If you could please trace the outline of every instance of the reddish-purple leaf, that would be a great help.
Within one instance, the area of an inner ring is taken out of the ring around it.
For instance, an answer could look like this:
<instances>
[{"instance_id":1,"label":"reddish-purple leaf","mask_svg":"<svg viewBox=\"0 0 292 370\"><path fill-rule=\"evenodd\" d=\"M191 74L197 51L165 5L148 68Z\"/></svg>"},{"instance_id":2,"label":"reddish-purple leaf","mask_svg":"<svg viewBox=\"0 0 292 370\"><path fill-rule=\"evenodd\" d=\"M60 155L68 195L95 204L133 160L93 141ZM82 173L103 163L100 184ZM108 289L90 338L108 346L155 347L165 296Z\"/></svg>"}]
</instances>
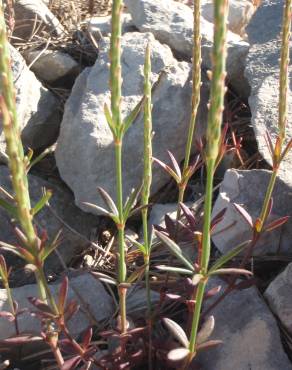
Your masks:
<instances>
[{"instance_id":1,"label":"reddish-purple leaf","mask_svg":"<svg viewBox=\"0 0 292 370\"><path fill-rule=\"evenodd\" d=\"M271 137L269 132L267 130L266 132L265 139L267 146L268 147L271 158L273 158L274 149Z\"/></svg>"},{"instance_id":2,"label":"reddish-purple leaf","mask_svg":"<svg viewBox=\"0 0 292 370\"><path fill-rule=\"evenodd\" d=\"M208 341L197 346L197 350L200 351L215 347L223 343L223 341L219 340L211 340L209 341Z\"/></svg>"},{"instance_id":3,"label":"reddish-purple leaf","mask_svg":"<svg viewBox=\"0 0 292 370\"><path fill-rule=\"evenodd\" d=\"M82 344L83 348L87 348L89 345L91 341L93 332L91 327L89 327L84 333L82 337Z\"/></svg>"},{"instance_id":4,"label":"reddish-purple leaf","mask_svg":"<svg viewBox=\"0 0 292 370\"><path fill-rule=\"evenodd\" d=\"M272 222L266 226L264 230L267 231L271 231L283 225L289 220L289 216L284 216L286 217L282 217Z\"/></svg>"},{"instance_id":5,"label":"reddish-purple leaf","mask_svg":"<svg viewBox=\"0 0 292 370\"><path fill-rule=\"evenodd\" d=\"M196 220L192 212L184 203L181 203L179 204L182 210L185 217L186 217L187 221L192 229L195 230L196 226L197 225Z\"/></svg>"},{"instance_id":6,"label":"reddish-purple leaf","mask_svg":"<svg viewBox=\"0 0 292 370\"><path fill-rule=\"evenodd\" d=\"M222 287L223 286L216 286L205 293L205 299L211 298L215 296L221 291Z\"/></svg>"},{"instance_id":7,"label":"reddish-purple leaf","mask_svg":"<svg viewBox=\"0 0 292 370\"><path fill-rule=\"evenodd\" d=\"M239 204L233 203L233 204L235 208L240 214L248 224L252 229L253 227L253 222L252 218L246 210L241 206Z\"/></svg>"},{"instance_id":8,"label":"reddish-purple leaf","mask_svg":"<svg viewBox=\"0 0 292 370\"><path fill-rule=\"evenodd\" d=\"M80 364L81 360L80 356L78 355L79 356L75 356L68 360L63 363L61 370L72 370L76 369L79 364Z\"/></svg>"},{"instance_id":9,"label":"reddish-purple leaf","mask_svg":"<svg viewBox=\"0 0 292 370\"><path fill-rule=\"evenodd\" d=\"M63 339L59 341L59 343L61 350L65 352L67 354L71 355L75 355L77 354L76 349L72 343L72 341L68 339Z\"/></svg>"},{"instance_id":10,"label":"reddish-purple leaf","mask_svg":"<svg viewBox=\"0 0 292 370\"><path fill-rule=\"evenodd\" d=\"M43 341L43 338L40 336L35 335L31 334L20 334L20 335L8 338L0 341L0 344L9 345L21 345L27 343L31 343L37 341Z\"/></svg>"},{"instance_id":11,"label":"reddish-purple leaf","mask_svg":"<svg viewBox=\"0 0 292 370\"><path fill-rule=\"evenodd\" d=\"M71 301L66 307L65 312L65 318L67 321L70 320L73 315L79 310L80 305L75 301Z\"/></svg>"},{"instance_id":12,"label":"reddish-purple leaf","mask_svg":"<svg viewBox=\"0 0 292 370\"><path fill-rule=\"evenodd\" d=\"M48 304L47 304L41 300L35 297L27 297L28 301L39 310L45 313L47 313L53 315L54 315L54 313Z\"/></svg>"},{"instance_id":13,"label":"reddish-purple leaf","mask_svg":"<svg viewBox=\"0 0 292 370\"><path fill-rule=\"evenodd\" d=\"M65 276L61 284L59 292L58 302L58 306L60 313L64 313L64 310L67 298L69 281L67 276Z\"/></svg>"},{"instance_id":14,"label":"reddish-purple leaf","mask_svg":"<svg viewBox=\"0 0 292 370\"><path fill-rule=\"evenodd\" d=\"M291 138L287 145L283 151L281 156L280 161L282 161L292 148L292 140Z\"/></svg>"},{"instance_id":15,"label":"reddish-purple leaf","mask_svg":"<svg viewBox=\"0 0 292 370\"><path fill-rule=\"evenodd\" d=\"M176 231L176 223L171 218L168 214L165 214L165 217L164 217L166 229L171 239L172 238L173 238Z\"/></svg>"},{"instance_id":16,"label":"reddish-purple leaf","mask_svg":"<svg viewBox=\"0 0 292 370\"><path fill-rule=\"evenodd\" d=\"M211 222L210 232L212 232L217 225L218 224L222 221L226 212L227 208L223 208L218 214L216 214L215 218L214 216Z\"/></svg>"},{"instance_id":17,"label":"reddish-purple leaf","mask_svg":"<svg viewBox=\"0 0 292 370\"><path fill-rule=\"evenodd\" d=\"M181 179L172 168L164 163L158 159L153 157L153 161L160 165L166 172L168 172L171 177L174 178L177 183L180 183Z\"/></svg>"}]
</instances>

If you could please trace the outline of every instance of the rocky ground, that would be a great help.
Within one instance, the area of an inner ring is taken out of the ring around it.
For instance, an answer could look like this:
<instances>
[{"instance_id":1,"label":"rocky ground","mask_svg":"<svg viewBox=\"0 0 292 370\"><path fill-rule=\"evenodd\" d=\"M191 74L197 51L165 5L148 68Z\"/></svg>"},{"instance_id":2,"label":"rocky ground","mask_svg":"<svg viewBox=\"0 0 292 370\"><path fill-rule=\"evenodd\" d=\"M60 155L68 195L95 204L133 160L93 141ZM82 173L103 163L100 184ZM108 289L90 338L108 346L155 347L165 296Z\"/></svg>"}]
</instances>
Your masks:
<instances>
[{"instance_id":1,"label":"rocky ground","mask_svg":"<svg viewBox=\"0 0 292 370\"><path fill-rule=\"evenodd\" d=\"M63 229L63 239L56 255L52 255L45 269L53 285L66 270L72 284L71 297L76 296L84 310L73 319L72 328L77 336L89 323L99 325L111 319L116 307L110 291L87 273L88 269L115 272L115 230L110 222L83 203L101 203L96 190L101 185L115 198L113 139L104 117L103 108L109 97L109 64L110 1L15 0L14 13L6 9L7 24L10 28L11 57L17 97L17 108L24 146L38 153L49 148L49 154L28 174L33 203L37 200L43 187L52 189L54 194L50 203L37 217L37 224L52 235ZM214 216L227 207L223 221L216 226L213 238L213 255L217 256L228 251L241 241L249 239L250 230L246 222L235 209L234 203L241 204L255 220L260 211L271 169L270 155L264 138L267 130L272 138L276 136L280 37L283 0L230 0L227 70L228 91L223 121L229 124L229 143L233 145L232 132L238 141L242 138L241 147L225 157L216 174L217 191L214 198ZM287 223L271 234L263 235L254 251L251 267L255 274L252 285L232 292L214 311L216 322L214 337L224 340L222 345L201 355L199 359L203 370L292 370L292 270L292 218ZM191 1L157 0L125 0L125 12L123 16L122 58L123 88L123 114L127 115L142 97L144 53L146 44L151 41L152 81L156 81L163 70L163 75L153 92L154 156L167 162L167 150L171 151L179 162L183 160L190 109L192 38L193 23ZM212 0L203 0L202 5L202 79L201 98L195 135L197 139L203 135L207 120L207 108L210 85L206 71L211 68L212 30ZM142 171L142 117L139 117L125 138L124 163L124 197L141 182ZM163 224L165 214L175 217L176 187L160 168L154 164L152 195L153 204L149 224ZM283 216L292 216L292 151L283 163L276 184L271 220ZM13 293L21 306L26 304L26 298L36 290L32 275L18 259L10 257L7 262L14 266L11 278ZM186 193L188 204L200 219L204 179L202 174L195 174ZM129 294L129 313L134 317L146 311L145 291L141 288ZM11 190L3 134L0 130L0 185L7 190ZM9 243L15 242L9 216L0 208L0 239ZM139 253L129 243L128 258L129 269L140 264ZM127 233L138 240L140 233L140 221L136 218L129 223ZM11 335L11 327L4 318L0 318L0 337ZM290 83L288 138L292 137L292 96ZM20 323L22 330L27 330L31 325L37 330L34 322L27 314ZM7 306L7 293L0 288L0 311ZM167 253L159 248L154 254L155 262L167 258ZM151 296L154 303L160 299L155 286ZM23 368L32 368L32 362L20 363ZM226 282L219 280L212 284L224 287ZM193 255L193 247L188 245L186 249ZM86 286L95 286L90 293Z\"/></svg>"}]
</instances>

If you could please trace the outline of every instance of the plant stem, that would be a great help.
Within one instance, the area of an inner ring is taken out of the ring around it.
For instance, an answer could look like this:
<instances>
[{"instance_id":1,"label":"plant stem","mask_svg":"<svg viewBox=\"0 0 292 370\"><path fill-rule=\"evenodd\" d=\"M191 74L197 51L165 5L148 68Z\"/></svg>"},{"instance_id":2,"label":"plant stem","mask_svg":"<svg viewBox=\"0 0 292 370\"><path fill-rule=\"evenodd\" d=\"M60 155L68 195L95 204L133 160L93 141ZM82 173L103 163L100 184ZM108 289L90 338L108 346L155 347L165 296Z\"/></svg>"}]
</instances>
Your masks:
<instances>
[{"instance_id":1,"label":"plant stem","mask_svg":"<svg viewBox=\"0 0 292 370\"><path fill-rule=\"evenodd\" d=\"M189 165L190 158L192 146L196 123L196 119L200 100L201 76L201 31L200 27L201 19L201 0L194 0L193 25L194 29L193 36L193 54L192 59L193 61L192 66L192 86L191 109L191 115L188 132L187 141L185 152L185 156L182 175L183 179L182 180L183 183L179 187L178 203L177 214L177 222L180 218L181 210L179 204L184 201L184 196L187 185L188 180L189 180L186 176Z\"/></svg>"},{"instance_id":2,"label":"plant stem","mask_svg":"<svg viewBox=\"0 0 292 370\"><path fill-rule=\"evenodd\" d=\"M126 272L125 253L125 234L124 236L125 223L123 211L123 190L122 167L122 152L123 134L124 136L121 113L121 88L122 84L121 67L121 18L123 6L123 0L113 0L112 11L112 27L110 51L110 59L111 63L110 68L111 109L113 122L115 129L114 139L115 143L116 173L116 183L117 205L119 216L119 223L117 224L118 234L118 243L119 247L118 260L119 265L118 270L118 275L119 283L121 284L125 283L127 271ZM126 288L122 285L119 289L120 307L121 329L122 333L125 333L127 329L126 306Z\"/></svg>"},{"instance_id":3,"label":"plant stem","mask_svg":"<svg viewBox=\"0 0 292 370\"><path fill-rule=\"evenodd\" d=\"M216 160L219 153L222 119L222 114L224 106L226 55L226 44L228 0L214 0L214 42L212 59L213 63L210 104L206 138L207 142L206 151L206 158L207 180L205 191L204 220L202 242L202 255L200 265L200 273L205 277L199 283L196 294L196 302L193 316L189 347L191 360L196 351L196 342L199 322L202 305L203 297L206 285L208 268L210 257L210 246L211 248L210 231L212 204L214 172Z\"/></svg>"}]
</instances>

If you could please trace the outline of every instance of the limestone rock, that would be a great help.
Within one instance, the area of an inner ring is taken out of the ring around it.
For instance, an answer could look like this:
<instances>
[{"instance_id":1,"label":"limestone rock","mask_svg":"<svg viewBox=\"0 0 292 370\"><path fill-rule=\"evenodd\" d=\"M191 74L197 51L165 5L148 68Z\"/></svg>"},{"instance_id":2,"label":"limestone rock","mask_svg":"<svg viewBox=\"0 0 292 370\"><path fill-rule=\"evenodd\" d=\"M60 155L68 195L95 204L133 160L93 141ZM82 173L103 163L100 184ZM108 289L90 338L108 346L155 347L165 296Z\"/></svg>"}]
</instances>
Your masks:
<instances>
[{"instance_id":1,"label":"limestone rock","mask_svg":"<svg viewBox=\"0 0 292 370\"><path fill-rule=\"evenodd\" d=\"M223 182L220 188L219 195L214 206L213 212L213 216L219 213L222 209L227 208L223 221L216 225L213 233L212 240L221 253L225 253L239 244L252 238L252 233L250 227L239 212L234 208L233 202L241 205L252 217L254 221L258 217L260 213L271 172L266 170L253 170L249 171L235 170L228 170L225 175ZM292 222L291 217L286 224L279 228L262 235L254 250L254 255L273 253L291 254ZM273 193L274 206L269 220L273 220L280 217L292 215L291 211L292 197L291 187L289 187L279 178L276 182L275 189Z\"/></svg>"},{"instance_id":2,"label":"limestone rock","mask_svg":"<svg viewBox=\"0 0 292 370\"><path fill-rule=\"evenodd\" d=\"M106 101L109 105L110 92L108 84L109 78L108 58L109 44L106 39L101 48L100 55L94 67L85 70L79 77L76 82L71 95L66 104L56 151L56 161L62 178L74 192L76 204L83 209L90 212L91 208L85 206L83 202L88 202L103 205L97 193L97 186L103 187L115 200L115 189L116 188L114 146L112 134L107 124L104 113L104 105ZM186 140L186 133L189 122L191 89L190 82L190 65L185 62L177 62L167 45L161 45L151 34L127 33L122 37L122 66L123 80L122 93L123 97L122 108L122 113L124 117L128 115L137 103L141 100L143 92L143 68L146 43L151 42L152 74L152 82L157 81L158 77L162 72L161 78L153 93L153 129L155 133L153 141L153 148L154 156L165 162L169 161L167 150L170 150L179 161L183 159ZM124 137L123 162L124 197L128 196L131 189L140 186L142 180L143 164L143 115L141 113ZM202 95L198 118L198 134L200 134L206 123L207 100L208 90L205 83L202 87ZM169 177L159 166L155 164L153 173L152 194L156 192L168 181Z\"/></svg>"},{"instance_id":3,"label":"limestone rock","mask_svg":"<svg viewBox=\"0 0 292 370\"><path fill-rule=\"evenodd\" d=\"M273 312L278 318L290 335L292 334L292 271L292 263L290 263L283 272L278 275L270 284L266 290L264 295L267 300L270 307Z\"/></svg>"},{"instance_id":4,"label":"limestone rock","mask_svg":"<svg viewBox=\"0 0 292 370\"><path fill-rule=\"evenodd\" d=\"M281 370L279 369L291 370L292 366L281 344L281 340L279 330L275 319L271 313L255 287L238 291L234 291L227 296L212 312L215 318L215 329L210 339L219 339L223 341L221 345L207 351L202 352L199 358L204 370L232 370L236 369L241 370ZM224 283L216 279L216 285L225 285Z\"/></svg>"},{"instance_id":5,"label":"limestone rock","mask_svg":"<svg viewBox=\"0 0 292 370\"><path fill-rule=\"evenodd\" d=\"M109 319L114 312L114 305L112 299L101 283L89 274L86 273L76 277L72 277L69 281L68 298L67 303L73 300L78 302L82 308L72 318L68 323L69 330L73 337L77 336L83 332L88 327L104 320ZM36 284L32 284L17 288L12 289L12 293L13 299L17 301L20 309L24 308L28 308L33 311L37 309L29 303L27 297L38 297L38 288ZM26 312L18 317L19 328L21 332L31 332L40 333L41 329L40 321L29 312ZM5 318L0 317L0 339L4 339L15 335L15 330L14 325ZM0 310L10 310L7 300L7 294L5 289L0 289ZM58 297L60 283L49 284L54 297ZM76 295L75 291L79 292Z\"/></svg>"},{"instance_id":6,"label":"limestone rock","mask_svg":"<svg viewBox=\"0 0 292 370\"><path fill-rule=\"evenodd\" d=\"M157 40L168 45L179 56L190 60L192 56L193 34L193 13L190 7L172 0L126 0L125 3L136 27L142 32L152 32ZM243 41L241 37L229 31L227 37L228 47L227 70L229 80L232 84L242 96L247 96L248 92L248 86L243 74L245 66L245 58L247 54L249 46L247 42ZM213 24L201 17L202 55L202 62L203 68L211 69L211 53L213 45Z\"/></svg>"},{"instance_id":7,"label":"limestone rock","mask_svg":"<svg viewBox=\"0 0 292 370\"><path fill-rule=\"evenodd\" d=\"M267 131L271 136L274 143L278 132L279 68L279 64L281 40L282 13L285 1L281 0L263 0L247 28L247 33L251 47L247 59L247 65L245 73L251 87L251 95L249 98L249 103L252 115L252 123L258 144L259 151L267 162L271 164L271 158L265 138ZM279 175L290 187L292 183L291 173L292 169L292 150L281 164ZM286 133L287 141L291 139L292 135L292 87L291 83L292 69L290 65L289 70L290 83L289 87L288 112L289 112Z\"/></svg>"}]
</instances>

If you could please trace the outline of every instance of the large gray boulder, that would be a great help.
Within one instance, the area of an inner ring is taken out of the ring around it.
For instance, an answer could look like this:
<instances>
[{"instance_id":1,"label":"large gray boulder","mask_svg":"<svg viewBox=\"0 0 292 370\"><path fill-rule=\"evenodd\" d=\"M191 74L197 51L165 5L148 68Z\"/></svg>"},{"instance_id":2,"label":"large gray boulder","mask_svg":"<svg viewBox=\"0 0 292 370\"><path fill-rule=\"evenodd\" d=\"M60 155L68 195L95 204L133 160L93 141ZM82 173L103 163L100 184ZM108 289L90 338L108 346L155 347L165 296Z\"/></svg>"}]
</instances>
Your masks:
<instances>
[{"instance_id":1,"label":"large gray boulder","mask_svg":"<svg viewBox=\"0 0 292 370\"><path fill-rule=\"evenodd\" d=\"M271 164L271 158L265 137L267 131L271 136L274 143L278 132L279 68L279 64L281 41L281 33L282 15L284 4L284 0L263 0L261 5L255 14L247 28L248 37L251 47L247 59L247 65L245 73L251 87L251 94L249 98L249 103L252 115L252 123L258 144L259 151L267 162ZM291 176L292 166L292 150L283 163L280 168L279 174L284 181L291 186L292 182ZM286 132L287 140L291 139L292 135L292 86L290 82L288 93L289 93L288 107L289 113ZM290 81L292 76L292 69L290 65L289 69Z\"/></svg>"},{"instance_id":2,"label":"large gray boulder","mask_svg":"<svg viewBox=\"0 0 292 370\"><path fill-rule=\"evenodd\" d=\"M80 310L69 320L68 325L71 334L74 338L79 335L90 326L95 325L105 320L109 319L114 312L114 304L111 296L106 291L101 282L97 280L88 273L86 273L73 277L69 280L69 286L67 303L73 300L80 304ZM13 299L17 301L20 309L27 308L32 311L36 311L36 308L28 302L27 297L38 297L38 287L35 283L18 288L11 289ZM18 317L19 328L20 332L27 332L40 333L41 329L40 320L36 317L32 316L30 312L28 311ZM0 317L0 339L5 339L16 334L14 324L8 321L6 317ZM10 311L9 304L7 298L7 293L5 289L0 289L0 311ZM50 284L50 288L53 295L57 300L60 286L60 282L58 283Z\"/></svg>"},{"instance_id":3,"label":"large gray boulder","mask_svg":"<svg viewBox=\"0 0 292 370\"><path fill-rule=\"evenodd\" d=\"M36 221L39 231L46 230L51 241L61 229L62 231L62 240L58 250L65 264L67 264L89 245L88 239L90 236L94 227L96 227L96 218L81 211L74 205L74 201L71 193L60 188L53 184L39 178L33 175L28 175L29 184L32 206L42 197L42 188L50 189L53 193L50 203L51 211L48 207L44 207L42 211L36 216ZM15 244L17 241L8 213L1 208L0 211L0 240L10 244ZM8 264L13 266L12 281L13 285L23 285L26 281L22 270L24 262L13 255L7 252L7 256ZM53 252L46 261L45 265L46 271L49 275L53 275L63 269L61 263L56 255ZM12 189L9 174L9 169L5 166L0 166L0 186L12 194Z\"/></svg>"},{"instance_id":4,"label":"large gray boulder","mask_svg":"<svg viewBox=\"0 0 292 370\"><path fill-rule=\"evenodd\" d=\"M203 352L198 356L204 370L266 370L292 370L292 365L283 349L281 342L280 333L275 319L264 301L255 287L238 291L233 291L211 312L215 319L215 328L211 339L219 339L224 342L217 347ZM226 288L226 284L218 279L211 284L220 285Z\"/></svg>"},{"instance_id":5,"label":"large gray boulder","mask_svg":"<svg viewBox=\"0 0 292 370\"><path fill-rule=\"evenodd\" d=\"M125 3L136 27L142 32L152 32L156 39L163 43L167 44L178 56L190 60L192 56L193 36L193 13L190 7L173 0L125 0ZM242 95L247 96L248 92L248 86L243 74L245 66L245 58L247 54L249 46L241 37L229 31L227 36L228 48L227 68L228 78L231 83L238 91ZM211 55L213 44L213 24L201 17L202 55L202 64L204 68L211 69Z\"/></svg>"},{"instance_id":6,"label":"large gray boulder","mask_svg":"<svg viewBox=\"0 0 292 370\"><path fill-rule=\"evenodd\" d=\"M287 331L289 335L292 335L292 263L290 263L283 272L278 275L270 284L266 290L264 295L267 300L270 307L273 312L278 318Z\"/></svg>"},{"instance_id":7,"label":"large gray boulder","mask_svg":"<svg viewBox=\"0 0 292 370\"><path fill-rule=\"evenodd\" d=\"M75 84L71 95L66 104L56 151L56 160L61 176L74 192L76 204L82 209L91 212L91 208L87 207L83 202L103 204L97 193L97 187L102 186L114 199L116 186L114 146L112 134L107 124L104 112L104 102L110 103L109 76L109 43L106 39L101 48L100 55L95 65L81 74ZM191 88L189 79L191 68L187 62L178 62L173 56L168 46L161 44L155 40L152 34L128 33L122 37L122 57L123 89L122 113L125 118L143 97L143 69L145 49L148 42L151 41L152 81L156 81L161 72L165 72L153 92L153 129L155 133L153 141L154 156L165 162L169 161L167 150L171 151L179 161L183 160L190 114L190 106ZM124 137L123 166L124 196L128 196L131 189L140 186L142 180L143 162L143 115L141 114ZM207 93L205 83L202 88L202 95L198 118L198 134L202 133L202 129L206 124L207 102ZM158 165L154 165L152 193L157 192L169 179L169 177Z\"/></svg>"},{"instance_id":8,"label":"large gray boulder","mask_svg":"<svg viewBox=\"0 0 292 370\"><path fill-rule=\"evenodd\" d=\"M16 105L17 109L18 123L22 131L22 138L24 146L34 149L43 149L53 144L57 137L60 124L60 116L58 100L52 93L42 86L33 73L28 68L24 60L18 51L11 46L10 49L12 68L14 80L14 84L16 91ZM2 120L0 117L0 152L5 152L6 145L2 128Z\"/></svg>"},{"instance_id":9,"label":"large gray boulder","mask_svg":"<svg viewBox=\"0 0 292 370\"><path fill-rule=\"evenodd\" d=\"M251 228L234 206L234 203L241 205L252 217L254 221L260 214L268 184L271 175L271 171L263 170L239 171L241 170L228 170L225 175L213 210L213 216L219 213L222 209L226 208L226 212L222 221L215 227L212 238L213 241L220 252L225 253L239 244L252 238L252 232ZM270 232L263 234L257 244L254 250L254 255L260 255L270 253L274 253L292 254L291 246L292 232L292 218L290 218L287 223L281 227ZM276 182L275 188L273 194L273 199L274 203L272 212L269 221L273 220L280 217L287 216L292 216L292 196L291 187L286 185L280 177Z\"/></svg>"}]
</instances>

